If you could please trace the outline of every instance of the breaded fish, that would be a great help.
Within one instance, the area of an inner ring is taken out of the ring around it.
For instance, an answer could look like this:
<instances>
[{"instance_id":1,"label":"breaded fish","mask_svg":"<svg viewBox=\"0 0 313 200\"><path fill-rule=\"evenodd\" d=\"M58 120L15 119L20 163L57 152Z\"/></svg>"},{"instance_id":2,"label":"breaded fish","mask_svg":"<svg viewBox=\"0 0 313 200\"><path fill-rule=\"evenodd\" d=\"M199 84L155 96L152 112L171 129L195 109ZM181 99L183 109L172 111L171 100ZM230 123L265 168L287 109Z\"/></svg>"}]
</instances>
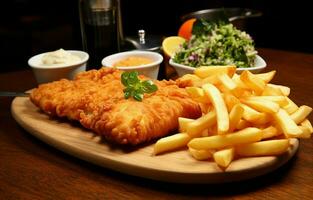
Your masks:
<instances>
[{"instance_id":1,"label":"breaded fish","mask_svg":"<svg viewBox=\"0 0 313 200\"><path fill-rule=\"evenodd\" d=\"M197 118L201 116L201 110L198 104L190 98L184 88L179 88L175 81L153 81L158 87L157 92L150 94L144 94L144 99L140 102L130 98L125 100L123 91L124 87L121 83L120 79L122 72L118 70L109 68L103 68L99 70L93 70L81 73L73 80L63 79L59 81L43 84L32 91L30 98L33 103L46 113L52 116L66 117L71 120L77 120L86 128L91 130L111 141L121 144L129 144L134 145L152 140L169 134L176 130L178 126L178 117Z\"/></svg>"}]
</instances>

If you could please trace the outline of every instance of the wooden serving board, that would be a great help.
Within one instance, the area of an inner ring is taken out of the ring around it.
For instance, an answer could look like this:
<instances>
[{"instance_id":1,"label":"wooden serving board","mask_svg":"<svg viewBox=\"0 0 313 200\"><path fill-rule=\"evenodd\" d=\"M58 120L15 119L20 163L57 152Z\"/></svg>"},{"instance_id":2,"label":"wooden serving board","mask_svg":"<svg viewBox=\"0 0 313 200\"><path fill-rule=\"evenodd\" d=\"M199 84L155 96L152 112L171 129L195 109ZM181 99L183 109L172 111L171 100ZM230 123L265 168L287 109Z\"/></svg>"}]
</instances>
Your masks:
<instances>
[{"instance_id":1,"label":"wooden serving board","mask_svg":"<svg viewBox=\"0 0 313 200\"><path fill-rule=\"evenodd\" d=\"M181 150L156 156L152 156L153 148L153 144L131 149L121 149L121 147L114 146L107 143L90 131L83 128L77 123L72 123L66 120L51 119L32 104L27 97L18 97L13 100L11 107L12 114L16 121L31 134L54 147L79 158L107 168L136 176L152 179L171 182L190 183L218 183L236 181L247 179L262 175L276 169L288 161L296 153L299 144L297 139L292 139L292 145L288 152L280 156L244 158L233 161L229 167L224 171L211 161L198 161L192 158L186 149Z\"/></svg>"}]
</instances>

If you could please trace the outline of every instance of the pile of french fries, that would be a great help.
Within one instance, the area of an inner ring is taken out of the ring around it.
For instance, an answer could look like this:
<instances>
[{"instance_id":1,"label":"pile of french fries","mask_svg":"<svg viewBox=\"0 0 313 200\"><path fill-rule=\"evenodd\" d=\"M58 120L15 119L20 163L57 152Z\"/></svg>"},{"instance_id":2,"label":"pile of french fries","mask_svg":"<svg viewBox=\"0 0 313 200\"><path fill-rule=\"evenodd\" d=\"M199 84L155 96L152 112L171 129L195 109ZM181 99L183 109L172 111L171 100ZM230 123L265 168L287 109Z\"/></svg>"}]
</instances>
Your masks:
<instances>
[{"instance_id":1,"label":"pile of french fries","mask_svg":"<svg viewBox=\"0 0 313 200\"><path fill-rule=\"evenodd\" d=\"M243 71L240 75L236 74L236 66L214 66L210 67L202 67L195 69L194 74L189 74L184 76L179 80L188 82L191 87L185 88L191 97L199 103L203 113L202 117L195 119L179 118L179 133L160 139L154 144L154 155L183 148L187 146L190 153L196 160L214 160L217 165L224 169L226 169L234 159L242 157L265 156L273 156L282 154L287 151L291 144L289 138L310 138L313 131L312 125L307 117L313 109L307 105L297 106L288 96L290 93L290 88L280 85L270 83L277 71L272 71L265 73L254 74L249 71Z\"/></svg>"}]
</instances>

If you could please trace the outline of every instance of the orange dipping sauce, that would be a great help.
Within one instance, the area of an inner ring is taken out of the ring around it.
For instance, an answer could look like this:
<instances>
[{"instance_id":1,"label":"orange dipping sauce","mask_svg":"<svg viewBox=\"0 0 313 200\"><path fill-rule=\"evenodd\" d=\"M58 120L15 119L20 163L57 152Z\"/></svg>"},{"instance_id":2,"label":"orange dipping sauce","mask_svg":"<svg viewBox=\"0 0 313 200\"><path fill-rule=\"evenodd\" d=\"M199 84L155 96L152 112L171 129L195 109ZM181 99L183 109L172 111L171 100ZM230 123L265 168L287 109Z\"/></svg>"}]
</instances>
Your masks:
<instances>
[{"instance_id":1,"label":"orange dipping sauce","mask_svg":"<svg viewBox=\"0 0 313 200\"><path fill-rule=\"evenodd\" d=\"M148 58L136 56L130 56L132 57L128 57L119 61L113 64L115 65L112 66L117 67L125 67L138 66L152 63L154 61Z\"/></svg>"}]
</instances>

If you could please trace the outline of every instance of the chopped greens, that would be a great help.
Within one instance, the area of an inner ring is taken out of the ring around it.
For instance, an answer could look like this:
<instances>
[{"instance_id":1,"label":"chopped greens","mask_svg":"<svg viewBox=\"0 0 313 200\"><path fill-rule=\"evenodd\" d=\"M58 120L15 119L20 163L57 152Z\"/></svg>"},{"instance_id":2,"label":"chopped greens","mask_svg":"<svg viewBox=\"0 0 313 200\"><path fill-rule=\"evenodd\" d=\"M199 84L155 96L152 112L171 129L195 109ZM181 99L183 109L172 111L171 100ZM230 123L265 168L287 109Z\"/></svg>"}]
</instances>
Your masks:
<instances>
[{"instance_id":1,"label":"chopped greens","mask_svg":"<svg viewBox=\"0 0 313 200\"><path fill-rule=\"evenodd\" d=\"M196 21L193 27L192 36L190 40L185 42L173 58L174 62L193 67L216 65L235 65L241 68L245 68L254 66L254 60L257 53L254 47L254 43L251 37L245 32L238 30L232 24L223 21L215 22L210 22L202 19Z\"/></svg>"},{"instance_id":2,"label":"chopped greens","mask_svg":"<svg viewBox=\"0 0 313 200\"><path fill-rule=\"evenodd\" d=\"M128 99L129 97L133 97L134 99L138 101L142 101L145 92L146 93L152 93L158 90L157 86L151 80L147 80L141 81L138 77L138 72L134 71L131 72L123 72L121 76L121 81L122 83L125 87L124 91L124 95L125 99Z\"/></svg>"}]
</instances>

